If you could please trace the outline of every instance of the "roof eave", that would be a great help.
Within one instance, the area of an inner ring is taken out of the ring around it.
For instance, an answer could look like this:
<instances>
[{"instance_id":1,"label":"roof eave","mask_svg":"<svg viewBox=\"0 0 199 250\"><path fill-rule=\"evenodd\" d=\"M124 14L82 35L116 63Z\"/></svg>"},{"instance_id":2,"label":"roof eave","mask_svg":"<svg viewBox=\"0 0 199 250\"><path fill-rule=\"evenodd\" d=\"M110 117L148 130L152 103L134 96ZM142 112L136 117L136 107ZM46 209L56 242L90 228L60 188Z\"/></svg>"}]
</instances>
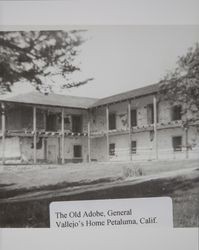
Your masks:
<instances>
[{"instance_id":1,"label":"roof eave","mask_svg":"<svg viewBox=\"0 0 199 250\"><path fill-rule=\"evenodd\" d=\"M43 104L36 103L38 104L32 103L20 102L8 100L3 99L5 100L0 100L0 102L7 103L14 103L26 105L35 106L51 107L61 108L65 108L76 109L86 110L90 107L80 107L68 106L62 105L64 106L59 105Z\"/></svg>"},{"instance_id":2,"label":"roof eave","mask_svg":"<svg viewBox=\"0 0 199 250\"><path fill-rule=\"evenodd\" d=\"M95 105L95 104L89 107L90 109L95 108L97 108L109 105L118 103L125 102L129 100L132 100L137 99L143 97L145 97L151 95L157 94L158 90L150 93L149 93L137 96L134 96L120 100L112 102L108 102L103 104Z\"/></svg>"}]
</instances>

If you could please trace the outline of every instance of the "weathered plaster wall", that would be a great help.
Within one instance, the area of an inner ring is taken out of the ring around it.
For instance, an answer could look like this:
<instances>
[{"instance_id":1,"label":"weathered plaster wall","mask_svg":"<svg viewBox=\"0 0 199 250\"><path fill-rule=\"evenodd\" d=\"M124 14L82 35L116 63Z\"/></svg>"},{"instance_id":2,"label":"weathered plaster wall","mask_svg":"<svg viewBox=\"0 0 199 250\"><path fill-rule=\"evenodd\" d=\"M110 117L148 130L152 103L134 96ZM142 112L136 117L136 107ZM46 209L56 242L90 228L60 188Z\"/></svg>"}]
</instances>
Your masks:
<instances>
[{"instance_id":1,"label":"weathered plaster wall","mask_svg":"<svg viewBox=\"0 0 199 250\"><path fill-rule=\"evenodd\" d=\"M199 159L199 126L197 127L193 127L189 128L188 135L188 142L190 146L189 153L189 157L192 159Z\"/></svg>"},{"instance_id":2,"label":"weathered plaster wall","mask_svg":"<svg viewBox=\"0 0 199 250\"><path fill-rule=\"evenodd\" d=\"M101 138L96 138L91 140L91 159L94 160L100 161L102 162L107 161L107 150L106 137L99 137Z\"/></svg>"},{"instance_id":3,"label":"weathered plaster wall","mask_svg":"<svg viewBox=\"0 0 199 250\"><path fill-rule=\"evenodd\" d=\"M109 139L110 143L115 143L115 155L113 156L109 156L109 159L115 161L122 161L129 160L129 140L128 135L121 135L123 136L118 135L116 136L110 136Z\"/></svg>"},{"instance_id":4,"label":"weathered plaster wall","mask_svg":"<svg viewBox=\"0 0 199 250\"><path fill-rule=\"evenodd\" d=\"M47 157L47 162L52 163L56 163L61 162L61 149L62 151L61 139L56 137L51 137L47 138L42 138L42 145L40 149L37 149L37 160L40 161L45 161ZM88 151L87 147L88 145L88 141L87 137L67 137L65 138L64 151L64 155L66 162L71 160L71 162L74 157L73 149L74 145L81 145L82 147L82 158L85 163L88 159ZM24 162L29 162L33 161L34 153L32 146L33 140L33 138L20 138L20 149L19 153L21 158Z\"/></svg>"},{"instance_id":5,"label":"weathered plaster wall","mask_svg":"<svg viewBox=\"0 0 199 250\"><path fill-rule=\"evenodd\" d=\"M186 134L184 129L180 128L174 128L172 129L159 130L158 133L158 150L159 158L162 159L185 159L186 157ZM188 153L190 158L198 159L199 157L199 132L197 128L195 127L191 127L189 128L188 137L189 153ZM172 137L174 137L175 136L182 136L182 151L180 152L175 152L173 151L172 142Z\"/></svg>"},{"instance_id":6,"label":"weathered plaster wall","mask_svg":"<svg viewBox=\"0 0 199 250\"><path fill-rule=\"evenodd\" d=\"M139 126L143 126L148 124L147 113L147 106L148 104L152 104L153 102L153 96L146 96L148 97L144 97L137 99L136 98L133 102L132 100L131 106L132 108L136 108L137 110L137 125Z\"/></svg>"},{"instance_id":7,"label":"weathered plaster wall","mask_svg":"<svg viewBox=\"0 0 199 250\"><path fill-rule=\"evenodd\" d=\"M4 157L10 160L11 159L20 159L21 154L20 149L20 142L18 137L14 137L10 138L6 138L5 141L5 150ZM2 139L0 139L0 158L2 158L3 152L2 143Z\"/></svg>"},{"instance_id":8,"label":"weathered plaster wall","mask_svg":"<svg viewBox=\"0 0 199 250\"><path fill-rule=\"evenodd\" d=\"M94 109L92 110L91 115L91 132L97 132L101 131L105 132L107 128L106 125L106 108L104 107L99 107L101 108Z\"/></svg>"},{"instance_id":9,"label":"weathered plaster wall","mask_svg":"<svg viewBox=\"0 0 199 250\"><path fill-rule=\"evenodd\" d=\"M131 140L136 141L137 147L136 154L132 154L132 160L151 160L155 158L154 149L154 141L151 139L150 132L146 131L146 132L132 134ZM110 143L115 143L115 156L110 156L110 160L117 161L121 161L130 160L129 138L129 136L127 135L118 135L116 136L110 136Z\"/></svg>"},{"instance_id":10,"label":"weathered plaster wall","mask_svg":"<svg viewBox=\"0 0 199 250\"><path fill-rule=\"evenodd\" d=\"M17 109L10 110L9 113L6 113L6 130L18 130L22 129L22 119L21 110L16 108Z\"/></svg>"},{"instance_id":11,"label":"weathered plaster wall","mask_svg":"<svg viewBox=\"0 0 199 250\"><path fill-rule=\"evenodd\" d=\"M74 145L81 145L82 147L82 158L85 163L88 159L88 141L87 137L67 137L65 138L64 147L64 157L66 161L69 161L73 159L74 157L74 150L73 152ZM61 159L61 152L62 150L61 139L55 138L48 138L47 141L47 157L49 161L55 161L59 159Z\"/></svg>"},{"instance_id":12,"label":"weathered plaster wall","mask_svg":"<svg viewBox=\"0 0 199 250\"><path fill-rule=\"evenodd\" d=\"M185 135L185 131L181 128L172 128L170 129L158 130L157 139L158 137L158 154L160 159L185 159L186 157L186 147L185 149L186 144ZM182 151L178 152L174 152L172 144L172 137L174 137L175 136L182 136Z\"/></svg>"},{"instance_id":13,"label":"weathered plaster wall","mask_svg":"<svg viewBox=\"0 0 199 250\"><path fill-rule=\"evenodd\" d=\"M33 138L25 137L20 137L20 143L21 153L21 157L22 161L26 162L31 161L33 161L34 156L33 143ZM41 149L37 149L37 159L39 160L43 160L44 158L44 141L42 138L42 145ZM38 138L37 141L39 140Z\"/></svg>"},{"instance_id":14,"label":"weathered plaster wall","mask_svg":"<svg viewBox=\"0 0 199 250\"><path fill-rule=\"evenodd\" d=\"M65 155L65 159L73 159L74 157L74 150L73 152L74 145L81 145L82 147L82 157L84 162L86 162L88 158L88 142L87 137L77 137L71 138L73 137L67 137L69 138L65 138L65 145L64 149Z\"/></svg>"},{"instance_id":15,"label":"weathered plaster wall","mask_svg":"<svg viewBox=\"0 0 199 250\"><path fill-rule=\"evenodd\" d=\"M17 158L23 162L33 162L34 155L33 144L33 137L19 136L21 137L16 137L6 138L5 153L5 158ZM12 105L6 113L6 130L22 130L26 129L31 130L33 129L33 110L31 106ZM61 153L61 143L60 137L49 137L47 138L42 138L40 147L37 151L37 158L38 162L47 160L51 162L56 162L60 161ZM88 143L87 137L81 137L65 137L65 147L64 151L66 160L70 160L74 158L73 149L74 145L82 145L82 157L84 161L87 161L88 157L87 147ZM56 131L61 131L61 108L37 106L37 130L45 130L45 114L57 114L57 121L56 123L57 127ZM68 117L70 122L65 126L65 130L71 131L72 127L72 115L82 115L82 132L87 132L88 116L87 110L64 108L64 117ZM2 154L2 144L0 141L0 154ZM37 142L40 140L38 136Z\"/></svg>"},{"instance_id":16,"label":"weathered plaster wall","mask_svg":"<svg viewBox=\"0 0 199 250\"><path fill-rule=\"evenodd\" d=\"M186 143L185 130L182 128L166 128L158 130L157 138L158 142L158 151L159 159L186 159ZM143 131L145 132L133 133L132 136L132 140L135 140L137 144L137 150L136 154L132 154L132 160L151 160L155 159L155 150L154 131ZM117 161L121 161L130 159L129 152L129 139L128 134L124 134L120 135L109 135L109 143L115 143L115 156L110 156L110 160ZM138 127L142 127L148 125L147 112L147 105L153 103L153 95L131 101L131 108L137 108L137 123ZM109 109L110 113L116 113L116 126L117 130L126 130L128 118L127 119L128 106L128 102L126 102L110 105ZM101 138L93 138L92 143L93 147L92 152L92 157L93 157L100 161L104 161L107 159L106 140L106 136ZM199 130L195 127L190 127L188 135L188 141L191 146L189 152L189 158L199 158ZM95 124L92 123L92 131L106 131L106 115L105 108L101 107L93 112ZM165 125L171 121L171 105L166 101L158 104L158 122ZM172 144L172 136L182 136L182 141L183 147L181 152L174 152Z\"/></svg>"},{"instance_id":17,"label":"weathered plaster wall","mask_svg":"<svg viewBox=\"0 0 199 250\"><path fill-rule=\"evenodd\" d=\"M17 105L17 106L10 109L6 112L6 130L18 130L29 129L29 130L33 129L33 112L32 107L28 107ZM44 119L45 114L57 114L57 121L56 123L57 127L57 131L61 131L61 108L45 107L40 106L38 107L37 108L37 129L40 130L44 130L45 128L45 117ZM72 126L72 122L71 116L74 115L82 115L82 128L83 132L87 132L88 114L87 110L65 108L64 111L64 117L69 117L70 123L68 129L69 130L71 130Z\"/></svg>"},{"instance_id":18,"label":"weathered plaster wall","mask_svg":"<svg viewBox=\"0 0 199 250\"><path fill-rule=\"evenodd\" d=\"M131 101L131 109L136 109L137 111L137 125L138 127L142 127L148 125L148 122L147 107L149 104L153 104L153 95L145 97L144 97L137 99ZM123 103L118 103L110 105L109 108L109 113L115 113L116 117L116 128L119 130L124 130L128 129L128 102L121 102ZM97 132L101 131L106 132L107 127L106 126L106 109L105 107L102 107L95 109L92 112L91 132ZM158 122L164 124L166 124L172 120L172 114L171 110L172 108L171 104L167 101L163 101L158 103L157 107L158 115Z\"/></svg>"},{"instance_id":19,"label":"weathered plaster wall","mask_svg":"<svg viewBox=\"0 0 199 250\"><path fill-rule=\"evenodd\" d=\"M75 115L81 115L82 117L82 132L87 132L88 118L88 114L87 110L76 109L72 109L66 108L64 110L64 118L68 118L70 122L71 123L67 124L67 128L65 125L65 130L67 130L71 131L72 129L72 116ZM59 113L58 111L59 118L57 120L57 130L60 131L61 131L61 109ZM57 113L57 110L53 111Z\"/></svg>"},{"instance_id":20,"label":"weathered plaster wall","mask_svg":"<svg viewBox=\"0 0 199 250\"><path fill-rule=\"evenodd\" d=\"M109 109L109 113L115 113L116 117L116 128L119 130L126 130L128 127L128 105L127 107L128 103L126 102L121 102L123 103L119 103L112 105L110 105Z\"/></svg>"},{"instance_id":21,"label":"weathered plaster wall","mask_svg":"<svg viewBox=\"0 0 199 250\"><path fill-rule=\"evenodd\" d=\"M165 102L160 102L158 105L158 119L159 117L158 122L161 123L165 123L163 124L170 122L172 118L171 115L171 107L168 102L164 101Z\"/></svg>"},{"instance_id":22,"label":"weathered plaster wall","mask_svg":"<svg viewBox=\"0 0 199 250\"><path fill-rule=\"evenodd\" d=\"M183 128L165 128L158 131L157 137L158 143L158 151L159 159L185 159L186 155L185 146L186 143L185 132ZM16 157L21 158L24 162L29 161L33 161L33 138L27 137L15 137L11 138L6 138L5 157ZM132 160L151 160L155 159L155 154L154 131L134 132L131 139L137 142L137 149L136 154L132 154ZM32 116L32 108L17 107L14 109L9 111L10 113L6 115L6 129L22 129L26 128L31 129L33 121ZM61 154L61 143L60 138L51 137L42 140L41 148L37 150L37 159L42 161L46 158L50 161L56 162L60 160ZM126 134L114 135L109 135L109 143L115 143L115 156L110 156L108 160L115 161L125 161L130 159L129 148L129 136L127 132ZM80 137L66 137L65 139L64 154L66 161L74 158L73 149L74 145L82 145L82 153L83 161L88 161L88 138L82 136ZM142 127L148 125L147 112L147 105L153 103L153 96L149 96L138 99L132 100L130 108L137 108L137 123L138 127ZM128 129L128 103L126 102L110 105L109 111L116 114L116 126L117 130L124 130ZM91 156L92 160L103 161L107 161L107 149L106 136L91 139ZM91 132L106 132L106 107L101 107L91 111ZM58 114L57 125L57 130L61 132L61 108L42 107L38 107L37 114L37 129L44 129L44 113L54 113ZM188 137L188 141L190 145L189 156L191 158L199 158L199 128L193 127L189 129ZM71 118L72 115L82 115L83 119L83 132L87 132L88 113L86 110L64 109L65 117L69 117L70 122L67 126L69 131L72 127ZM159 123L167 124L171 119L171 108L168 102L161 102L158 106L158 111ZM174 152L172 146L172 136L182 136L182 140L183 148L182 152ZM2 152L2 146L0 141L0 152Z\"/></svg>"},{"instance_id":23,"label":"weathered plaster wall","mask_svg":"<svg viewBox=\"0 0 199 250\"><path fill-rule=\"evenodd\" d=\"M157 138L158 144L158 159L164 160L173 159L186 159L186 147L185 131L181 128L173 128L171 129L158 130ZM153 135L148 131L145 132L135 133L132 134L132 140L136 141L137 147L136 154L132 154L132 160L154 160L156 155L155 154L155 144ZM112 161L125 161L130 159L129 151L129 139L128 135L113 135L109 137L109 143L115 143L115 155L108 158ZM93 150L92 151L92 157L100 161L106 161L107 157L106 144L106 137L101 137L103 138L92 139ZM192 128L189 129L188 139L189 145L193 145L189 150L189 159L199 159L199 132L197 128ZM181 152L174 152L172 144L172 136L182 136L182 143L183 147Z\"/></svg>"}]
</instances>

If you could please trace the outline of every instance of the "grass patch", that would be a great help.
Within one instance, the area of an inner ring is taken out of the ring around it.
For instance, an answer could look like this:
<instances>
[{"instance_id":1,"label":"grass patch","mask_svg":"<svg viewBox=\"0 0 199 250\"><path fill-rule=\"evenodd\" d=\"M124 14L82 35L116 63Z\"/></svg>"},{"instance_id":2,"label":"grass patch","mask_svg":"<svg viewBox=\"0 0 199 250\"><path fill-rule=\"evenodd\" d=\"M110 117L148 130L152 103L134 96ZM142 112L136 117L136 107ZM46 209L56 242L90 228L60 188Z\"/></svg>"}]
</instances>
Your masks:
<instances>
[{"instance_id":1,"label":"grass patch","mask_svg":"<svg viewBox=\"0 0 199 250\"><path fill-rule=\"evenodd\" d=\"M4 199L13 197L21 194L25 194L33 192L41 191L45 191L58 190L64 188L76 187L88 185L92 185L102 183L107 183L116 181L122 179L119 177L115 177L117 178L102 178L90 181L70 182L62 182L55 185L45 185L38 187L25 188L15 189L7 189L5 188L12 185L10 184L11 185L2 184L0 187L0 199Z\"/></svg>"},{"instance_id":2,"label":"grass patch","mask_svg":"<svg viewBox=\"0 0 199 250\"><path fill-rule=\"evenodd\" d=\"M89 191L73 195L65 195L62 197L54 197L50 199L45 199L32 201L7 203L2 203L0 206L0 227L49 227L49 206L50 202L55 201L85 200L100 199L134 198L145 197L154 197L167 196L172 198L174 211L174 227L194 227L198 226L197 219L199 213L198 209L199 199L198 195L199 191L199 180L198 171L194 171L190 176L179 176L174 178L156 179L137 184L128 184L124 186L116 186L109 188L93 191Z\"/></svg>"}]
</instances>

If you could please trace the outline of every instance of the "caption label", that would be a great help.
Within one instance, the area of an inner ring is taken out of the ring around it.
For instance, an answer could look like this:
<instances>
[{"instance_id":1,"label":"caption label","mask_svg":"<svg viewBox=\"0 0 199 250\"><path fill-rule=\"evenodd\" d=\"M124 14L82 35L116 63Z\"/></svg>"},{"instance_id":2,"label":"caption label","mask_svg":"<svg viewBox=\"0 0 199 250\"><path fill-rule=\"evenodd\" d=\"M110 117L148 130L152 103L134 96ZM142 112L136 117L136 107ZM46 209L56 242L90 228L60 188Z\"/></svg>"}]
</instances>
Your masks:
<instances>
[{"instance_id":1,"label":"caption label","mask_svg":"<svg viewBox=\"0 0 199 250\"><path fill-rule=\"evenodd\" d=\"M50 227L71 230L82 228L110 227L127 226L131 226L160 227L173 227L172 202L171 198L164 197L156 198L147 198L125 199L94 200L84 201L76 201L54 202L50 203Z\"/></svg>"}]
</instances>

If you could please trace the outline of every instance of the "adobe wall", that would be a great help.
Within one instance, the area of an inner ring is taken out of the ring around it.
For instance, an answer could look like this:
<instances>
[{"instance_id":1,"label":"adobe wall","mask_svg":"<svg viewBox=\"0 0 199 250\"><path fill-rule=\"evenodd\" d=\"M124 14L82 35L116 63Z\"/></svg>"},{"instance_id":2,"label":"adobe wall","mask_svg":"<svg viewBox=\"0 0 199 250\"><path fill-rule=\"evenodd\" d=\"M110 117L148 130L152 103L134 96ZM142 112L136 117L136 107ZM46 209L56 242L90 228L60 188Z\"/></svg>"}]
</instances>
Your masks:
<instances>
[{"instance_id":1,"label":"adobe wall","mask_svg":"<svg viewBox=\"0 0 199 250\"><path fill-rule=\"evenodd\" d=\"M7 163L13 162L17 162L32 163L34 158L33 142L33 138L29 137L11 137L5 139L5 151L4 155ZM61 161L61 152L62 148L61 143L61 139L56 137L49 138L41 138L41 147L37 151L37 158L38 162L44 162L55 163ZM73 153L73 149L74 145L82 145L82 158L85 163L88 159L88 141L87 137L81 137L69 137L65 138L64 155L66 162L71 161L74 157ZM2 157L2 141L0 138L0 160ZM37 142L40 140L37 138Z\"/></svg>"},{"instance_id":2,"label":"adobe wall","mask_svg":"<svg viewBox=\"0 0 199 250\"><path fill-rule=\"evenodd\" d=\"M100 108L93 109L91 113L91 132L97 132L101 131L105 132L106 130L106 108L104 107L98 107Z\"/></svg>"},{"instance_id":3,"label":"adobe wall","mask_svg":"<svg viewBox=\"0 0 199 250\"><path fill-rule=\"evenodd\" d=\"M64 157L66 162L72 161L73 158L74 160L74 156L73 149L74 145L81 145L82 147L82 157L84 162L86 162L88 159L88 141L87 137L82 137L66 137L64 143ZM54 159L61 159L62 146L61 139L55 138L49 138L45 141L47 141L46 146L47 154L47 158L49 162ZM54 154L55 155L50 155L50 154Z\"/></svg>"},{"instance_id":4,"label":"adobe wall","mask_svg":"<svg viewBox=\"0 0 199 250\"><path fill-rule=\"evenodd\" d=\"M93 139L92 137L91 142L91 159L94 160L103 162L107 161L107 149L106 138L105 136L103 137Z\"/></svg>"},{"instance_id":5,"label":"adobe wall","mask_svg":"<svg viewBox=\"0 0 199 250\"><path fill-rule=\"evenodd\" d=\"M33 128L33 112L32 107L28 106L26 107L18 105L15 105L17 106L12 108L7 111L6 112L6 130L32 130ZM56 114L58 115L57 122L57 131L61 131L61 112L62 112L61 108L48 107L38 106L37 109L37 128L38 130L45 129L44 118L44 114ZM70 123L71 121L71 116L74 115L82 115L83 119L82 121L83 123L83 132L87 132L88 114L87 110L75 109L65 108L64 111L64 117L69 117ZM69 129L73 128L70 124Z\"/></svg>"},{"instance_id":6,"label":"adobe wall","mask_svg":"<svg viewBox=\"0 0 199 250\"><path fill-rule=\"evenodd\" d=\"M158 143L158 155L159 159L185 159L186 155L186 143L185 130L182 128L165 128L163 129L158 129L157 139ZM33 161L33 138L29 137L12 137L6 138L5 149L5 158L21 159L23 162ZM135 140L137 144L137 149L136 154L132 154L132 160L151 160L155 159L155 152L154 133L146 130L142 132L132 133L132 140ZM40 147L37 151L37 159L44 162L46 158L56 162L61 156L61 145L60 138L50 137L42 140ZM130 159L129 148L129 137L128 132L126 134L116 135L109 135L109 143L115 143L115 155L109 157L109 161L125 161ZM65 147L64 152L66 161L73 159L73 149L74 145L82 145L82 155L85 162L88 160L88 138L83 136L65 137ZM26 124L30 129L32 122L32 112L27 112L25 117L21 109L17 108L10 112L10 113L6 120L6 129L24 129L21 122L23 119L23 125ZM141 128L148 125L147 114L147 105L153 103L153 95L133 100L131 103L131 108L137 108L137 125ZM116 126L117 130L128 130L128 101L116 104L110 105L109 111L110 113L114 112L116 115ZM107 149L106 136L91 139L91 156L92 160L103 161L107 161ZM91 111L91 132L102 132L106 133L106 107L100 107ZM199 128L195 127L190 127L188 134L188 142L190 146L189 153L188 152L189 158L198 159L199 157ZM159 123L166 124L171 120L171 109L168 102L161 102L158 107L159 113ZM61 109L48 107L38 107L37 120L37 127L40 129L44 128L44 124L43 113L46 112L61 114ZM83 116L83 132L87 132L88 112L85 110L69 109L65 109L65 118L75 114ZM172 136L182 136L182 143L183 145L182 152L174 152L172 145ZM57 131L61 131L61 120L59 119ZM2 154L2 144L0 139L0 159ZM40 141L38 137L37 142ZM71 123L69 129L71 128Z\"/></svg>"},{"instance_id":7,"label":"adobe wall","mask_svg":"<svg viewBox=\"0 0 199 250\"><path fill-rule=\"evenodd\" d=\"M157 136L158 152L158 159L162 160L175 159L181 160L186 158L186 140L185 133L184 129L180 128L173 128L171 129L158 130ZM132 154L132 160L155 160L156 157L155 152L155 146L154 139L151 135L149 131L144 132L136 133L132 133L132 140L135 140L137 144L137 149L136 154ZM130 159L129 148L129 139L128 135L112 135L108 138L110 143L115 143L115 156L109 156L109 161L127 161ZM199 130L195 127L190 127L188 135L188 142L190 146L188 153L188 159L199 159ZM92 157L98 161L107 161L106 141L106 137L101 138L97 138L92 139L93 150L92 151ZM178 152L174 152L172 144L172 136L182 136L182 151Z\"/></svg>"},{"instance_id":8,"label":"adobe wall","mask_svg":"<svg viewBox=\"0 0 199 250\"><path fill-rule=\"evenodd\" d=\"M157 135L158 153L159 159L186 159L186 134L184 129L180 127L177 128L170 128L158 129ZM154 133L146 130L142 132L132 133L132 140L135 140L137 144L137 150L136 154L132 154L132 160L151 160L155 159L155 150ZM109 157L111 161L124 161L130 159L129 150L129 138L128 134L114 135L109 135L109 143L115 143L115 156L111 156ZM131 101L131 108L137 108L137 125L141 128L148 125L147 114L147 105L153 103L153 95L137 99ZM110 114L112 112L116 114L116 126L117 130L128 130L128 103L126 102L119 103L110 105L109 110ZM104 106L93 110L93 120L91 124L91 131L98 132L102 131L106 132L106 110ZM92 158L96 159L99 161L107 161L106 136L99 138L93 138L92 143L93 147L92 152ZM190 146L188 154L190 158L199 158L199 128L191 127L188 133L188 143ZM169 103L165 101L158 104L158 113L159 123L165 125L171 121L171 107ZM174 152L172 142L172 136L182 136L182 152Z\"/></svg>"},{"instance_id":9,"label":"adobe wall","mask_svg":"<svg viewBox=\"0 0 199 250\"><path fill-rule=\"evenodd\" d=\"M33 137L19 136L15 136L13 137L6 137L5 141L5 145L4 156L6 160L10 162L12 161L28 163L29 162L33 162L34 155L33 142ZM28 106L24 108L23 106L17 105L11 109L7 110L6 115L6 130L12 131L15 130L30 130L30 132L33 128L33 112L32 107ZM37 139L37 143L40 145L37 149L37 158L38 162L45 162L50 156L50 161L57 162L61 157L61 141L60 137L48 137L42 138L38 136ZM71 137L65 137L65 159L69 161L73 159L73 149L74 145L82 145L82 153L83 161L87 161L88 157L88 149L87 151L88 142L87 137L81 136L82 137L75 136ZM45 130L45 124L44 113L50 113L58 115L57 122L57 126L56 131L61 132L61 108L48 107L39 106L37 109L37 130ZM68 129L69 132L72 128L72 124L71 115L82 115L83 118L82 123L82 132L85 133L87 132L88 120L88 114L87 110L64 108L64 117L68 117L70 122ZM0 158L2 158L2 142L0 138Z\"/></svg>"}]
</instances>

